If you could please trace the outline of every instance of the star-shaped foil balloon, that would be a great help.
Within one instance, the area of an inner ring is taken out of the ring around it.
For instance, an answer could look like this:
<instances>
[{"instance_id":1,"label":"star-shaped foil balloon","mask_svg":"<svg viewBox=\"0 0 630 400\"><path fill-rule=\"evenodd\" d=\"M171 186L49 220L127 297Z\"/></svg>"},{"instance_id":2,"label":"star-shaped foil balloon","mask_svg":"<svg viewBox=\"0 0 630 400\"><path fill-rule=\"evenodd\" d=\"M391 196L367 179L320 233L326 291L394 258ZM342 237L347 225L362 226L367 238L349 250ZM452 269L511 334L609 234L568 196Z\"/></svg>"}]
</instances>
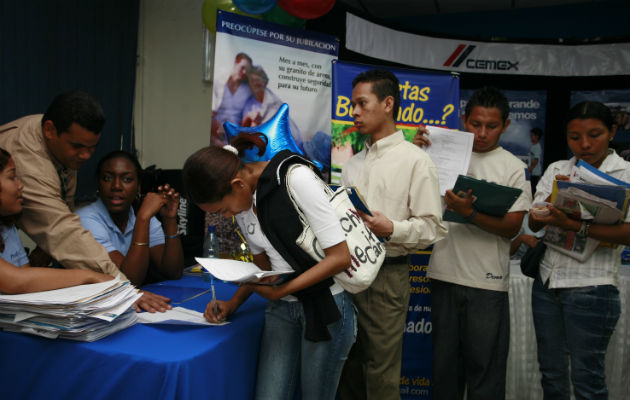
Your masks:
<instances>
[{"instance_id":1,"label":"star-shaped foil balloon","mask_svg":"<svg viewBox=\"0 0 630 400\"><path fill-rule=\"evenodd\" d=\"M275 115L269 120L255 127L242 127L228 121L223 124L228 143L241 132L257 132L261 133L267 137L267 145L264 154L260 156L258 154L259 150L256 148L245 150L242 160L245 162L267 161L272 159L276 154L282 150L289 150L296 153L305 155L297 146L292 136L289 125L289 105L284 102ZM318 168L322 169L321 163L314 161Z\"/></svg>"}]
</instances>

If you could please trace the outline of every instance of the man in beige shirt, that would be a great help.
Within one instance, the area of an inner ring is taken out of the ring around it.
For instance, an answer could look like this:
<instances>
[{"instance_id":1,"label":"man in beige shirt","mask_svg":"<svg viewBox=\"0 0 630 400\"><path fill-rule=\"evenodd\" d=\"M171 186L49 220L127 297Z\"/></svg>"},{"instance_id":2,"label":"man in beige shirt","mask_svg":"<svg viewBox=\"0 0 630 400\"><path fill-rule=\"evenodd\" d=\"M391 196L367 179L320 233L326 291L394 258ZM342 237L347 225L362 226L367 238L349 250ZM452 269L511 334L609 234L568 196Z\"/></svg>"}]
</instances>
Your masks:
<instances>
[{"instance_id":1,"label":"man in beige shirt","mask_svg":"<svg viewBox=\"0 0 630 400\"><path fill-rule=\"evenodd\" d=\"M28 256L32 266L47 266L51 256L66 268L89 269L117 276L120 272L105 250L82 225L78 216L73 213L78 168L91 157L99 141L105 120L102 108L98 101L88 94L80 91L72 91L61 94L54 98L45 114L27 116L0 126L0 147L10 152L15 162L18 175L24 185L23 195L24 201L23 212L17 225L33 239L38 247ZM137 310L164 311L169 308L168 299L145 291L135 306Z\"/></svg>"},{"instance_id":2,"label":"man in beige shirt","mask_svg":"<svg viewBox=\"0 0 630 400\"><path fill-rule=\"evenodd\" d=\"M354 156L343 166L341 184L355 186L365 198L374 216L362 215L369 228L377 235L387 239L385 246L387 258L370 288L352 297L358 310L358 335L344 368L339 390L340 399L398 399L402 354L402 343L410 294L408 254L423 249L445 237L447 232L442 220L442 212L436 166L425 152L405 139L402 131L396 129L395 120L400 102L399 81L390 71L371 70L358 75L353 82L352 100L354 123L361 134L370 136L366 141L366 148Z\"/></svg>"}]
</instances>

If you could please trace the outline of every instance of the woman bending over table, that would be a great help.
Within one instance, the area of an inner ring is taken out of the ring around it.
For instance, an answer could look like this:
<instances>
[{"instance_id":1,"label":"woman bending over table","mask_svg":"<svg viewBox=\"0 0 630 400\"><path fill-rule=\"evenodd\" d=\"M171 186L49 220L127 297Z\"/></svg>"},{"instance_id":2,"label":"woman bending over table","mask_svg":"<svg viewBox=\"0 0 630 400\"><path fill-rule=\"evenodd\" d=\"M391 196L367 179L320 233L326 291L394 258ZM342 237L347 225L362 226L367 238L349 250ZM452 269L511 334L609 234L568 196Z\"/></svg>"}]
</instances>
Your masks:
<instances>
[{"instance_id":1,"label":"woman bending over table","mask_svg":"<svg viewBox=\"0 0 630 400\"><path fill-rule=\"evenodd\" d=\"M350 263L350 256L344 233L323 189L318 183L314 166L301 156L287 151L280 152L270 160L244 164L239 156L246 148L257 147L263 152L265 144L255 132L237 137L232 146L202 148L187 159L183 171L183 179L188 198L206 212L220 212L226 219L235 216L254 256L254 262L262 269L281 271L296 271L283 283L275 286L258 284L243 284L229 301L216 301L217 313L212 301L207 308L204 316L211 322L223 320L231 314L254 292L270 300L265 315L265 322L260 348L255 394L258 399L293 398L297 382L301 381L301 395L303 399L334 399L343 365L355 338L355 315L351 297L331 277L347 268ZM292 169L290 182L297 203L303 211L325 253L324 260L317 262L295 244L295 237L303 229L293 205L287 198L286 182L288 165L300 165Z\"/></svg>"}]
</instances>

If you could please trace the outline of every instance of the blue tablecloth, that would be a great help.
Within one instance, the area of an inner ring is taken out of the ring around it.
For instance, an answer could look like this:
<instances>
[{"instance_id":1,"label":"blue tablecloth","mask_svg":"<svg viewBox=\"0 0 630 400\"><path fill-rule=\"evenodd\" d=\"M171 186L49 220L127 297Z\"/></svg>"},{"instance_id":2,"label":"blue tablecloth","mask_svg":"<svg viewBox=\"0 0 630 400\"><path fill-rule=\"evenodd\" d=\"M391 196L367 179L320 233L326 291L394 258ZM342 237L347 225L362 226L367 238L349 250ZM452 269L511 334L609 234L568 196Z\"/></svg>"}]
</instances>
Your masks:
<instances>
[{"instance_id":1,"label":"blue tablecloth","mask_svg":"<svg viewBox=\"0 0 630 400\"><path fill-rule=\"evenodd\" d=\"M192 399L251 399L253 392L260 336L263 324L266 301L253 294L230 319L231 324L216 327L200 326L146 325L139 324L92 343L45 339L41 337L0 331L0 399ZM174 303L210 287L209 283L200 277L184 276L181 280L149 285L145 289L170 297ZM208 293L180 305L202 312L212 296ZM218 299L229 299L236 290L236 286L219 282L215 284Z\"/></svg>"}]
</instances>

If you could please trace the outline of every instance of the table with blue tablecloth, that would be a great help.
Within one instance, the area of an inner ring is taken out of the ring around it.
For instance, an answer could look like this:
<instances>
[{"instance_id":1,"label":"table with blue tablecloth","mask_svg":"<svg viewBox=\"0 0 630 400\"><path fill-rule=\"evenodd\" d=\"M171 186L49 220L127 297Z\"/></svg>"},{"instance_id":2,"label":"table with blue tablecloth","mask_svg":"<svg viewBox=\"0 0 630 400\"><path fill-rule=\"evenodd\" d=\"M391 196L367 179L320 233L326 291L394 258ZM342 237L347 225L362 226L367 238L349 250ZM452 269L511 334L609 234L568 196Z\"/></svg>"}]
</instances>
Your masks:
<instances>
[{"instance_id":1,"label":"table with blue tablecloth","mask_svg":"<svg viewBox=\"0 0 630 400\"><path fill-rule=\"evenodd\" d=\"M56 340L16 333L0 332L0 399L125 399L248 399L253 397L260 337L263 325L266 300L253 294L230 319L231 323L223 326L142 325L138 324L92 343ZM164 282L147 286L147 290L169 297L175 303L208 289L211 284L200 276L184 276L181 280ZM182 304L173 304L202 312L211 298L210 292ZM236 290L237 286L216 281L217 299L229 299Z\"/></svg>"}]
</instances>

